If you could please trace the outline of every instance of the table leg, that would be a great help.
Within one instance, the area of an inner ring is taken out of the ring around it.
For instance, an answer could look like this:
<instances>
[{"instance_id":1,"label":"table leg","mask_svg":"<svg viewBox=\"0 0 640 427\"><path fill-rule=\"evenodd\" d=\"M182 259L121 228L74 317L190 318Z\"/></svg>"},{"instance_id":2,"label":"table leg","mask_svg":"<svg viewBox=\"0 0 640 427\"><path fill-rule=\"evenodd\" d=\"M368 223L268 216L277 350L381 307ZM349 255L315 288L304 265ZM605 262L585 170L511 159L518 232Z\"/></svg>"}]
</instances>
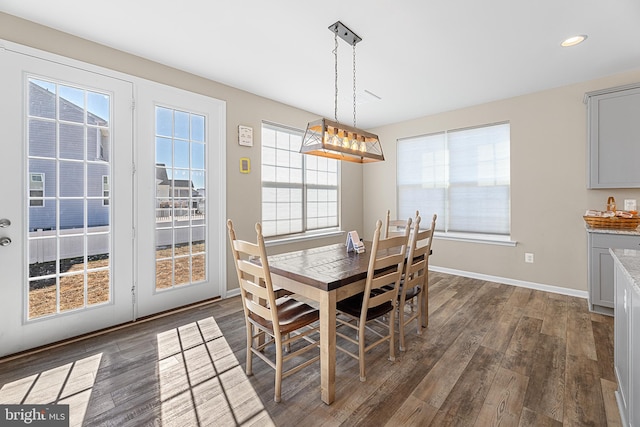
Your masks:
<instances>
[{"instance_id":1,"label":"table leg","mask_svg":"<svg viewBox=\"0 0 640 427\"><path fill-rule=\"evenodd\" d=\"M429 288L428 290L429 280L429 273L427 269L425 280L421 294L419 303L421 304L421 313L422 317L420 320L422 327L425 328L428 326L428 303L429 295L428 297Z\"/></svg>"},{"instance_id":2,"label":"table leg","mask_svg":"<svg viewBox=\"0 0 640 427\"><path fill-rule=\"evenodd\" d=\"M320 353L321 375L321 391L322 401L326 404L331 404L335 398L335 378L336 356L336 291L322 292L320 302Z\"/></svg>"}]
</instances>

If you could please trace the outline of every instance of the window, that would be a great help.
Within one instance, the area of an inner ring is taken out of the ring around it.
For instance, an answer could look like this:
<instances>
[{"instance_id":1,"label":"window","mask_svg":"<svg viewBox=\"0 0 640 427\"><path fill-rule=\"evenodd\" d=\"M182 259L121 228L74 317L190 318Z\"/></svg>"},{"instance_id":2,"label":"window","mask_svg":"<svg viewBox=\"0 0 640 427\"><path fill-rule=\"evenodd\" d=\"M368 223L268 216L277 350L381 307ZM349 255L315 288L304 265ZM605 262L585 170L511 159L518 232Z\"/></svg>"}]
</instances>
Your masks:
<instances>
[{"instance_id":1,"label":"window","mask_svg":"<svg viewBox=\"0 0 640 427\"><path fill-rule=\"evenodd\" d=\"M397 174L399 218L412 217L418 209L425 218L434 213L438 214L437 231L500 235L510 235L510 124L504 123L493 125L445 132L402 139L398 141L398 157Z\"/></svg>"},{"instance_id":2,"label":"window","mask_svg":"<svg viewBox=\"0 0 640 427\"><path fill-rule=\"evenodd\" d=\"M44 207L44 173L30 173L29 190L29 198L30 196L29 205L31 207Z\"/></svg>"},{"instance_id":3,"label":"window","mask_svg":"<svg viewBox=\"0 0 640 427\"><path fill-rule=\"evenodd\" d=\"M338 160L299 154L304 132L273 124L263 123L262 130L262 226L264 236L278 236L334 227L338 227Z\"/></svg>"},{"instance_id":4,"label":"window","mask_svg":"<svg viewBox=\"0 0 640 427\"><path fill-rule=\"evenodd\" d=\"M103 196L104 198L102 202L103 206L108 206L109 204L110 189L109 184L109 176L105 175L103 175L102 180L102 190Z\"/></svg>"}]
</instances>

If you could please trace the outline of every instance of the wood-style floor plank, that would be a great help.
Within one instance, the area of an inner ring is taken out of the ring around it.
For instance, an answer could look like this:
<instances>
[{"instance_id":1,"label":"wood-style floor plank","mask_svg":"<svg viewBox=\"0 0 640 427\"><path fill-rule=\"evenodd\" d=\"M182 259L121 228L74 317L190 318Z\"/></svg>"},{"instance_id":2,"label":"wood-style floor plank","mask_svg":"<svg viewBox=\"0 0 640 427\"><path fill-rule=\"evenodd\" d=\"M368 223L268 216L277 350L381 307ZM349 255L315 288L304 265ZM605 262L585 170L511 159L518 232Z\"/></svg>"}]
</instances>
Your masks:
<instances>
[{"instance_id":1,"label":"wood-style floor plank","mask_svg":"<svg viewBox=\"0 0 640 427\"><path fill-rule=\"evenodd\" d=\"M613 322L592 321L592 328L595 342L597 343L596 348L597 360L600 362L599 365L601 369L601 377L614 383L617 381L614 369L614 333Z\"/></svg>"},{"instance_id":2,"label":"wood-style floor plank","mask_svg":"<svg viewBox=\"0 0 640 427\"><path fill-rule=\"evenodd\" d=\"M564 298L552 297L550 296L547 301L541 331L544 334L556 336L564 339L566 335L567 317L567 307L566 296L561 296Z\"/></svg>"},{"instance_id":3,"label":"wood-style floor plank","mask_svg":"<svg viewBox=\"0 0 640 427\"><path fill-rule=\"evenodd\" d=\"M565 387L566 343L564 339L544 334L539 334L536 348L525 399L524 406L558 421L563 421Z\"/></svg>"},{"instance_id":4,"label":"wood-style floor plank","mask_svg":"<svg viewBox=\"0 0 640 427\"><path fill-rule=\"evenodd\" d=\"M598 360L591 318L590 319L586 301L582 299L574 297L569 297L568 301L567 324L567 354L579 356L584 356L592 360Z\"/></svg>"},{"instance_id":5,"label":"wood-style floor plank","mask_svg":"<svg viewBox=\"0 0 640 427\"><path fill-rule=\"evenodd\" d=\"M528 377L503 368L499 368L495 378L476 421L475 427L517 426L519 422L522 411L525 394L528 383Z\"/></svg>"},{"instance_id":6,"label":"wood-style floor plank","mask_svg":"<svg viewBox=\"0 0 640 427\"><path fill-rule=\"evenodd\" d=\"M596 362L586 357L582 356L567 355L566 366L566 376L563 424L569 426L583 426L588 425L599 426L603 426L607 424L606 413L600 381L600 370Z\"/></svg>"},{"instance_id":7,"label":"wood-style floor plank","mask_svg":"<svg viewBox=\"0 0 640 427\"><path fill-rule=\"evenodd\" d=\"M600 382L601 386L607 421L607 427L619 427L622 425L615 399L615 392L617 389L617 383L601 378Z\"/></svg>"},{"instance_id":8,"label":"wood-style floor plank","mask_svg":"<svg viewBox=\"0 0 640 427\"><path fill-rule=\"evenodd\" d=\"M542 325L542 320L524 316L522 316L518 322L504 355L502 366L512 371L517 372L528 377L533 366L535 352Z\"/></svg>"},{"instance_id":9,"label":"wood-style floor plank","mask_svg":"<svg viewBox=\"0 0 640 427\"><path fill-rule=\"evenodd\" d=\"M613 319L589 312L583 299L445 274L430 272L430 322L420 336L411 328L407 333L407 352L397 352L396 362L387 361L388 349L382 345L367 353L367 382L359 382L358 362L339 352L337 356L336 401L328 406L320 400L320 380L318 363L283 380L282 403L273 402L274 371L254 356L254 376L245 375L245 324L239 297L185 310L93 337L10 360L0 361L0 403L69 403L72 426L275 426L434 426L505 426L620 425L614 394L616 386L613 370Z\"/></svg>"},{"instance_id":10,"label":"wood-style floor plank","mask_svg":"<svg viewBox=\"0 0 640 427\"><path fill-rule=\"evenodd\" d=\"M438 413L431 423L435 426L446 425L449 420L455 420L455 425L473 425L481 409L498 370L502 354L495 350L480 346L477 350L464 371L441 406Z\"/></svg>"}]
</instances>

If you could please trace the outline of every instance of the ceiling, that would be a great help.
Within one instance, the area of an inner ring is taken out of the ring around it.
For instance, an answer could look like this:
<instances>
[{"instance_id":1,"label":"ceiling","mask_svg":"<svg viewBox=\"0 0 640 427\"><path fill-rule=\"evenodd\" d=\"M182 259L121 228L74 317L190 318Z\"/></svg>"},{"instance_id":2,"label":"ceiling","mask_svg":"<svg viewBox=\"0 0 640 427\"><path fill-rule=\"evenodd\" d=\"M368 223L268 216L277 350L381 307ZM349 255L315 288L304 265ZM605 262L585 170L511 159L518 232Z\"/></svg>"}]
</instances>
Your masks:
<instances>
[{"instance_id":1,"label":"ceiling","mask_svg":"<svg viewBox=\"0 0 640 427\"><path fill-rule=\"evenodd\" d=\"M327 27L339 20L364 39L356 45L357 125L362 128L370 128L432 114L597 78L640 68L640 0L534 0L327 0L320 2L297 0L108 0L0 0L0 11L44 25L327 117L334 118L334 35ZM338 60L338 120L350 124L353 119L353 51L350 45L339 39ZM560 41L577 34L588 34L586 42L571 48L561 48ZM363 96L365 90L379 97Z\"/></svg>"}]
</instances>

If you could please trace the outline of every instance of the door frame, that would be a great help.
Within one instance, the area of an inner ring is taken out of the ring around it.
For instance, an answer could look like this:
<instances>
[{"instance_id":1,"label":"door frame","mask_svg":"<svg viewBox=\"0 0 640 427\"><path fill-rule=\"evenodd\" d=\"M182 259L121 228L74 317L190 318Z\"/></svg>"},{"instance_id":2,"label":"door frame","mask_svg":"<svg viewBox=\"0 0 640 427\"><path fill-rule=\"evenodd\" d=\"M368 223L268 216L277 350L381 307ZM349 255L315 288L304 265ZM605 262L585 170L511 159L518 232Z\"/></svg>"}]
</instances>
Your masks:
<instances>
[{"instance_id":1,"label":"door frame","mask_svg":"<svg viewBox=\"0 0 640 427\"><path fill-rule=\"evenodd\" d=\"M134 212L137 219L135 257L134 267L136 280L136 309L135 318L142 317L217 297L226 297L226 161L226 102L215 98L154 82L139 79L136 86L137 134L138 143L135 155L136 171L134 189ZM155 290L155 275L149 273L155 272L155 230L148 218L155 207L155 182L151 182L150 177L155 177L155 106L161 106L199 113L207 116L207 177L206 210L209 216L207 241L208 269L208 281L182 286L171 289L159 291Z\"/></svg>"}]
</instances>

